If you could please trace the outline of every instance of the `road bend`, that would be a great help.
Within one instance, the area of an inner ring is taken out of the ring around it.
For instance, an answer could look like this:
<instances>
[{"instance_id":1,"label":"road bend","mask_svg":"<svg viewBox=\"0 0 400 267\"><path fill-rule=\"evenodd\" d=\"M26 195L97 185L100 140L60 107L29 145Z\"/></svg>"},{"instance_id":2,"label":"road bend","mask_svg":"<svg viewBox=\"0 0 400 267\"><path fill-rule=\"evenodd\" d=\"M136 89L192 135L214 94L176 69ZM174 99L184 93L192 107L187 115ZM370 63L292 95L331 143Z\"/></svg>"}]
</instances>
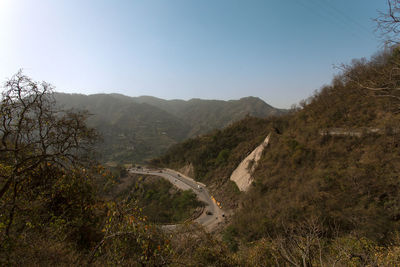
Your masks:
<instances>
[{"instance_id":1,"label":"road bend","mask_svg":"<svg viewBox=\"0 0 400 267\"><path fill-rule=\"evenodd\" d=\"M132 168L128 170L130 173L150 175L153 175L161 177L169 181L175 186L180 189L185 190L192 190L197 196L200 201L204 202L206 206L201 215L193 221L203 226L206 230L211 231L216 228L219 224L223 222L225 218L223 210L218 206L216 201L209 193L205 185L201 183L197 182L193 179L173 170L167 169L161 169L157 170L144 168ZM171 225L165 228L172 229L177 225Z\"/></svg>"}]
</instances>

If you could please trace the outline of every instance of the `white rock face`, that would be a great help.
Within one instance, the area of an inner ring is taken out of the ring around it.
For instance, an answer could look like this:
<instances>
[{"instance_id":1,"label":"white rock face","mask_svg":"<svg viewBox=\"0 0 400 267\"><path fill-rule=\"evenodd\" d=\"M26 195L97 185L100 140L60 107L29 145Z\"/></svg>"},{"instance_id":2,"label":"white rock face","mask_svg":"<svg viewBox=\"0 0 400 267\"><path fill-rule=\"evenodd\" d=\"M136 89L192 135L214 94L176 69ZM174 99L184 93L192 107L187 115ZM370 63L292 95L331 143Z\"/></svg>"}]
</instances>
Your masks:
<instances>
[{"instance_id":1,"label":"white rock face","mask_svg":"<svg viewBox=\"0 0 400 267\"><path fill-rule=\"evenodd\" d=\"M267 146L270 138L270 133L262 143L249 154L239 165L233 172L231 175L230 180L234 181L237 185L240 191L247 191L253 180L252 175L264 150Z\"/></svg>"}]
</instances>

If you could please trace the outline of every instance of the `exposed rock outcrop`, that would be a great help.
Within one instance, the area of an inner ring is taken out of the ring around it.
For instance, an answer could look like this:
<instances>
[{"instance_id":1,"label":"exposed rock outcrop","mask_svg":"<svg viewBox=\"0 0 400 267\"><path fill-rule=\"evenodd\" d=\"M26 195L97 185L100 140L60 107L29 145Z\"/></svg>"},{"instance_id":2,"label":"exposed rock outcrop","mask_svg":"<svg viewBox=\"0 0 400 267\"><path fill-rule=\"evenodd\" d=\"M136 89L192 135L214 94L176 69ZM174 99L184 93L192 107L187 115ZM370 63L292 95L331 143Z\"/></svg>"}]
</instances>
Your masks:
<instances>
[{"instance_id":1,"label":"exposed rock outcrop","mask_svg":"<svg viewBox=\"0 0 400 267\"><path fill-rule=\"evenodd\" d=\"M240 191L247 191L253 180L252 175L264 150L268 145L271 133L269 134L262 143L249 154L239 165L233 172L231 175L230 180L234 181L238 187Z\"/></svg>"},{"instance_id":2,"label":"exposed rock outcrop","mask_svg":"<svg viewBox=\"0 0 400 267\"><path fill-rule=\"evenodd\" d=\"M178 170L181 173L189 177L193 177L195 176L194 173L194 168L192 163L186 165L185 166Z\"/></svg>"}]
</instances>

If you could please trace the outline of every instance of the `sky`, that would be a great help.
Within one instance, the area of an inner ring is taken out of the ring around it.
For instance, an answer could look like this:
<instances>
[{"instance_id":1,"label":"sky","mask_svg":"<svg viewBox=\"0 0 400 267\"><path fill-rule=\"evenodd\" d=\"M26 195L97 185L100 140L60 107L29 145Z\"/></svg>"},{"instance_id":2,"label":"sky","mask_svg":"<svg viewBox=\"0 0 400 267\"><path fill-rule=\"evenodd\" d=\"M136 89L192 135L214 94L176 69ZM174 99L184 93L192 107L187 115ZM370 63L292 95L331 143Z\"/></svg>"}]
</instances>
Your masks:
<instances>
[{"instance_id":1,"label":"sky","mask_svg":"<svg viewBox=\"0 0 400 267\"><path fill-rule=\"evenodd\" d=\"M329 83L338 71L335 67L343 63L350 63L353 58L370 57L382 48L382 42L374 31L376 25L372 20L378 16L378 12L387 10L386 0L153 0L0 0L0 79L1 85L20 69L34 80L50 82L60 92L91 94L98 93L119 93L131 96L150 95L166 99L237 99L248 96L255 96L278 108L286 108L310 96L322 86Z\"/></svg>"}]
</instances>

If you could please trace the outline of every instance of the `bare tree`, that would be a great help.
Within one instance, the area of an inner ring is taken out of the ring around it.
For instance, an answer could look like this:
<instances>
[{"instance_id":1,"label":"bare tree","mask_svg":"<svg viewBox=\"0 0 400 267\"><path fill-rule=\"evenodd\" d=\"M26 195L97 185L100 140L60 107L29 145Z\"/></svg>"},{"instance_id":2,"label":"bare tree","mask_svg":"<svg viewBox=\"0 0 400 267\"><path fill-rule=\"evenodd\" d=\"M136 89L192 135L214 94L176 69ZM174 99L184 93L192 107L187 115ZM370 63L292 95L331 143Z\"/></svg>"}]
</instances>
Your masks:
<instances>
[{"instance_id":1,"label":"bare tree","mask_svg":"<svg viewBox=\"0 0 400 267\"><path fill-rule=\"evenodd\" d=\"M375 20L377 26L376 31L380 33L382 39L385 44L385 48L384 52L376 56L369 63L366 59L359 60L355 60L349 65L342 65L338 68L343 71L343 79L345 83L350 83L356 87L362 89L369 95L379 98L386 98L391 99L395 106L393 110L397 113L400 112L400 0L387 0L387 10L379 12L378 16Z\"/></svg>"},{"instance_id":2,"label":"bare tree","mask_svg":"<svg viewBox=\"0 0 400 267\"><path fill-rule=\"evenodd\" d=\"M53 86L44 82L40 83L32 81L20 71L5 83L0 101L0 203L1 213L5 214L7 209L9 216L7 220L6 236L8 235L13 219L17 200L22 184L30 179L34 171L55 165L62 169L69 169L81 166L85 160L85 155L92 145L96 136L94 130L87 127L85 121L87 114L58 110L53 97Z\"/></svg>"},{"instance_id":3,"label":"bare tree","mask_svg":"<svg viewBox=\"0 0 400 267\"><path fill-rule=\"evenodd\" d=\"M348 65L342 64L339 68L342 72L342 81L347 84L363 90L367 95L379 98L384 98L391 99L393 104L392 109L395 113L400 113L400 48L398 47L386 48L382 53L376 55L370 62L364 59L358 60L353 60L352 64Z\"/></svg>"},{"instance_id":4,"label":"bare tree","mask_svg":"<svg viewBox=\"0 0 400 267\"><path fill-rule=\"evenodd\" d=\"M396 45L400 44L399 34L400 32L400 0L387 0L388 10L384 12L379 12L379 16L374 21L378 24L376 29L380 34L386 44L392 45Z\"/></svg>"},{"instance_id":5,"label":"bare tree","mask_svg":"<svg viewBox=\"0 0 400 267\"><path fill-rule=\"evenodd\" d=\"M301 222L294 226L287 227L284 223L283 226L283 233L272 240L275 244L275 250L277 255L278 255L291 266L306 267L310 267L316 264L319 266L324 266L323 253L323 236L322 227L318 221L310 218L308 220Z\"/></svg>"}]
</instances>

